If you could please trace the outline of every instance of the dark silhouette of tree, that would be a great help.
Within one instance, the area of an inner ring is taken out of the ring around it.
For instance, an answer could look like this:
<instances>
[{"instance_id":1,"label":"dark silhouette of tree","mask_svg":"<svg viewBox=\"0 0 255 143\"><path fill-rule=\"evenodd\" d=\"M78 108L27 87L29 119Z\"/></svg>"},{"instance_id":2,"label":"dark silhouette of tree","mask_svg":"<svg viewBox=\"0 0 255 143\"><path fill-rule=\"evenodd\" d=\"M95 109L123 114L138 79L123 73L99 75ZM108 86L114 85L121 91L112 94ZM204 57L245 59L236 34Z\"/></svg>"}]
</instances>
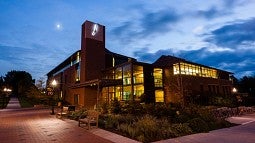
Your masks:
<instances>
[{"instance_id":1,"label":"dark silhouette of tree","mask_svg":"<svg viewBox=\"0 0 255 143\"><path fill-rule=\"evenodd\" d=\"M32 77L28 72L22 71L17 71L13 70L13 71L8 72L4 78L4 81L7 86L12 87L12 94L15 96L26 96L25 94L27 90L29 90L30 87L34 84L33 81Z\"/></svg>"},{"instance_id":2,"label":"dark silhouette of tree","mask_svg":"<svg viewBox=\"0 0 255 143\"><path fill-rule=\"evenodd\" d=\"M2 96L3 92L4 84L4 80L2 76L0 78L0 96Z\"/></svg>"},{"instance_id":3,"label":"dark silhouette of tree","mask_svg":"<svg viewBox=\"0 0 255 143\"><path fill-rule=\"evenodd\" d=\"M241 100L242 98L242 105L249 106L254 106L255 104L255 75L253 76L245 76L240 79L238 83L238 92L240 93L245 93L240 95L242 95Z\"/></svg>"},{"instance_id":4,"label":"dark silhouette of tree","mask_svg":"<svg viewBox=\"0 0 255 143\"><path fill-rule=\"evenodd\" d=\"M240 79L239 84L239 88L240 92L247 93L251 96L255 96L255 76L244 76L244 77Z\"/></svg>"}]
</instances>

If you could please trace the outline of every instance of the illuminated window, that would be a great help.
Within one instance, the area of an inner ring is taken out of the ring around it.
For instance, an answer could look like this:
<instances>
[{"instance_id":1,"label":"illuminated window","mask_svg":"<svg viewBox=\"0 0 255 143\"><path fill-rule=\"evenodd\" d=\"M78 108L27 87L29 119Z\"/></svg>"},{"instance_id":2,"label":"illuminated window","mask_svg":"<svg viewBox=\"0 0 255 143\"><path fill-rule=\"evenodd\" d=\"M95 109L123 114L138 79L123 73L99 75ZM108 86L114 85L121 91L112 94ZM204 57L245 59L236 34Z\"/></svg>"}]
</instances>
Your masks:
<instances>
[{"instance_id":1,"label":"illuminated window","mask_svg":"<svg viewBox=\"0 0 255 143\"><path fill-rule=\"evenodd\" d=\"M80 64L79 62L76 66L75 80L76 82L80 81Z\"/></svg>"},{"instance_id":2,"label":"illuminated window","mask_svg":"<svg viewBox=\"0 0 255 143\"><path fill-rule=\"evenodd\" d=\"M180 74L179 65L180 64L175 64L173 65L174 75L176 74Z\"/></svg>"},{"instance_id":3,"label":"illuminated window","mask_svg":"<svg viewBox=\"0 0 255 143\"><path fill-rule=\"evenodd\" d=\"M118 86L116 87L115 88L115 98L119 99L117 100L122 100L122 86Z\"/></svg>"},{"instance_id":4,"label":"illuminated window","mask_svg":"<svg viewBox=\"0 0 255 143\"><path fill-rule=\"evenodd\" d=\"M122 67L120 67L116 69L115 72L115 79L122 79Z\"/></svg>"},{"instance_id":5,"label":"illuminated window","mask_svg":"<svg viewBox=\"0 0 255 143\"><path fill-rule=\"evenodd\" d=\"M134 88L134 99L136 100L140 100L141 95L144 93L144 86L142 85L135 85Z\"/></svg>"},{"instance_id":6,"label":"illuminated window","mask_svg":"<svg viewBox=\"0 0 255 143\"><path fill-rule=\"evenodd\" d=\"M154 74L154 83L155 87L163 87L162 77L162 73L163 73L162 69L158 68L155 68L154 71L153 76Z\"/></svg>"},{"instance_id":7,"label":"illuminated window","mask_svg":"<svg viewBox=\"0 0 255 143\"><path fill-rule=\"evenodd\" d=\"M143 72L143 66L133 65L133 83L136 84L141 84L145 81L142 80L144 79Z\"/></svg>"},{"instance_id":8,"label":"illuminated window","mask_svg":"<svg viewBox=\"0 0 255 143\"><path fill-rule=\"evenodd\" d=\"M173 71L174 75L180 74L187 75L200 76L204 77L217 78L217 70L210 68L208 68L196 65L186 63L180 62L182 63L173 64Z\"/></svg>"},{"instance_id":9,"label":"illuminated window","mask_svg":"<svg viewBox=\"0 0 255 143\"><path fill-rule=\"evenodd\" d=\"M131 86L124 86L123 89L123 95L121 100L129 100L131 96Z\"/></svg>"},{"instance_id":10,"label":"illuminated window","mask_svg":"<svg viewBox=\"0 0 255 143\"><path fill-rule=\"evenodd\" d=\"M130 85L131 83L131 65L130 64L123 67L123 85Z\"/></svg>"},{"instance_id":11,"label":"illuminated window","mask_svg":"<svg viewBox=\"0 0 255 143\"><path fill-rule=\"evenodd\" d=\"M164 92L161 90L156 90L155 93L155 101L158 102L164 102Z\"/></svg>"},{"instance_id":12,"label":"illuminated window","mask_svg":"<svg viewBox=\"0 0 255 143\"><path fill-rule=\"evenodd\" d=\"M112 67L116 66L115 65L115 58L113 56L112 61Z\"/></svg>"},{"instance_id":13,"label":"illuminated window","mask_svg":"<svg viewBox=\"0 0 255 143\"><path fill-rule=\"evenodd\" d=\"M76 59L76 63L80 62L80 52L77 52Z\"/></svg>"}]
</instances>

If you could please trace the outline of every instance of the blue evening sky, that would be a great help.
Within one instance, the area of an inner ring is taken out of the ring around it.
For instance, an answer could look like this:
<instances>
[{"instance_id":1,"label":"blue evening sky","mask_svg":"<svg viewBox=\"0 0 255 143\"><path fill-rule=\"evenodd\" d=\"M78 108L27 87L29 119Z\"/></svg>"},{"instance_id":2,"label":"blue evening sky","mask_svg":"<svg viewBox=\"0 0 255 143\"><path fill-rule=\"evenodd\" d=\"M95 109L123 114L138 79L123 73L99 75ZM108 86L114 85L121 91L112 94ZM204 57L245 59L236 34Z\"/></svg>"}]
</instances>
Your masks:
<instances>
[{"instance_id":1,"label":"blue evening sky","mask_svg":"<svg viewBox=\"0 0 255 143\"><path fill-rule=\"evenodd\" d=\"M139 61L152 63L163 54L177 56L198 63L233 72L239 78L245 75L255 75L255 0L249 0L172 0L130 0L126 1L122 0L28 0L0 0L0 75L4 76L8 71L15 70L23 70L28 72L36 79L43 77L52 69L80 48L81 25L86 20L94 21L106 26L106 47L113 52L137 58Z\"/></svg>"}]
</instances>

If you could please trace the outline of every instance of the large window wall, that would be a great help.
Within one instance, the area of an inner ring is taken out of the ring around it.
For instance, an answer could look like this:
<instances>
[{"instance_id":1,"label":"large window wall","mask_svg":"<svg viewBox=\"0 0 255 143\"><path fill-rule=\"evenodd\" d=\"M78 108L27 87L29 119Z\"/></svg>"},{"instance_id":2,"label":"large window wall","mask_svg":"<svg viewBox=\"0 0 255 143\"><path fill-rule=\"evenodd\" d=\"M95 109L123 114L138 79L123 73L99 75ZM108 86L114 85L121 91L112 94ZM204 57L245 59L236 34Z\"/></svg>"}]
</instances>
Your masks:
<instances>
[{"instance_id":1,"label":"large window wall","mask_svg":"<svg viewBox=\"0 0 255 143\"><path fill-rule=\"evenodd\" d=\"M181 75L186 75L199 76L203 77L218 78L217 74L217 70L210 68L205 67L197 65L190 64L188 63L181 62L173 65L173 69L174 75L183 74Z\"/></svg>"},{"instance_id":2,"label":"large window wall","mask_svg":"<svg viewBox=\"0 0 255 143\"><path fill-rule=\"evenodd\" d=\"M103 95L103 96L107 102L108 101L112 100L115 98L119 100L125 101L128 100L140 100L141 95L144 93L144 79L143 66L137 65L130 63L128 64L106 72L105 78L109 79L112 77L117 80L117 79L121 79L123 82L123 84L109 87L104 87L102 91Z\"/></svg>"},{"instance_id":3,"label":"large window wall","mask_svg":"<svg viewBox=\"0 0 255 143\"><path fill-rule=\"evenodd\" d=\"M163 83L163 70L160 68L154 68L153 77L154 75L154 84L156 89L157 87L157 90L155 90L155 102L164 102L164 98Z\"/></svg>"}]
</instances>

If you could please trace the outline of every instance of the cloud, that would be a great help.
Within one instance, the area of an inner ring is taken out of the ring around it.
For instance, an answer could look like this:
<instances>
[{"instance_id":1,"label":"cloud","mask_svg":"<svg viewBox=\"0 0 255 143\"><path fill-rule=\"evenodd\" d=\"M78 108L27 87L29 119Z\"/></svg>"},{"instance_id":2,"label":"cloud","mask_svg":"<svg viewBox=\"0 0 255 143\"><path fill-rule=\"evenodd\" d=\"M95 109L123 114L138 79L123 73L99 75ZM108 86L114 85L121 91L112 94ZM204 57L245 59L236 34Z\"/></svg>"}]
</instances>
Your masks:
<instances>
[{"instance_id":1,"label":"cloud","mask_svg":"<svg viewBox=\"0 0 255 143\"><path fill-rule=\"evenodd\" d=\"M201 17L206 19L209 20L214 19L220 17L227 16L235 13L235 9L238 7L249 4L249 0L224 0L220 2L222 2L222 5L217 4L213 5L208 8L204 10L199 10L195 11L193 15L197 18L197 17Z\"/></svg>"},{"instance_id":2,"label":"cloud","mask_svg":"<svg viewBox=\"0 0 255 143\"><path fill-rule=\"evenodd\" d=\"M232 13L229 11L219 9L215 6L213 6L208 9L206 10L199 10L195 12L195 16L202 17L207 19L211 19L224 16Z\"/></svg>"},{"instance_id":3,"label":"cloud","mask_svg":"<svg viewBox=\"0 0 255 143\"><path fill-rule=\"evenodd\" d=\"M254 53L252 52L247 52L241 53L241 54L234 51L217 51L217 53L213 52L211 52L210 47L205 47L198 50L188 51L182 51L180 55L181 55L181 57L194 62L224 70L229 71L234 73L236 77L240 78L241 77L248 73L250 73L247 75L251 75L255 74L254 68L255 66Z\"/></svg>"},{"instance_id":4,"label":"cloud","mask_svg":"<svg viewBox=\"0 0 255 143\"><path fill-rule=\"evenodd\" d=\"M144 36L148 36L153 34L156 33L162 34L163 33L169 32L170 29L171 31L171 25L169 24L173 24L179 21L180 20L180 16L173 10L169 9L168 10L158 11L160 12L149 13L145 14L145 15L141 20L141 26L143 30L141 33Z\"/></svg>"},{"instance_id":5,"label":"cloud","mask_svg":"<svg viewBox=\"0 0 255 143\"><path fill-rule=\"evenodd\" d=\"M162 55L173 55L174 52L170 49L164 50L159 50L154 53L145 52L148 51L148 48L143 48L141 49L136 51L132 54L139 60L137 61L141 61L151 63L155 61Z\"/></svg>"},{"instance_id":6,"label":"cloud","mask_svg":"<svg viewBox=\"0 0 255 143\"><path fill-rule=\"evenodd\" d=\"M133 38L133 40L137 40L137 38L143 38L150 37L156 34L163 34L168 32L172 29L174 24L178 22L180 20L181 16L171 9L160 10L162 11L152 12L148 12L145 10L141 12L140 13L141 17L136 20L131 20L127 22L123 22L120 26L117 27L112 29L111 34L119 38L115 38L118 39L122 40L125 42L131 42Z\"/></svg>"},{"instance_id":7,"label":"cloud","mask_svg":"<svg viewBox=\"0 0 255 143\"><path fill-rule=\"evenodd\" d=\"M234 22L227 25L221 27L210 32L208 37L204 40L207 42L212 43L216 45L221 47L236 48L240 46L254 43L255 39L255 18L252 18L252 19Z\"/></svg>"},{"instance_id":8,"label":"cloud","mask_svg":"<svg viewBox=\"0 0 255 143\"><path fill-rule=\"evenodd\" d=\"M162 55L173 55L187 60L193 62L223 70L229 71L234 73L236 77L240 78L245 75L255 75L254 67L255 67L254 53L250 53L250 52L243 54L240 55L232 51L227 50L223 50L213 51L208 47L202 47L201 49L195 50L186 51L182 50L183 51L178 51L178 53L175 52L170 49L166 50L159 50L153 53L147 52L149 48L144 48L135 52L134 53L135 57L140 61L151 63L155 61Z\"/></svg>"},{"instance_id":9,"label":"cloud","mask_svg":"<svg viewBox=\"0 0 255 143\"><path fill-rule=\"evenodd\" d=\"M224 8L232 9L239 6L243 5L248 4L250 0L224 0L222 1L223 3Z\"/></svg>"}]
</instances>

